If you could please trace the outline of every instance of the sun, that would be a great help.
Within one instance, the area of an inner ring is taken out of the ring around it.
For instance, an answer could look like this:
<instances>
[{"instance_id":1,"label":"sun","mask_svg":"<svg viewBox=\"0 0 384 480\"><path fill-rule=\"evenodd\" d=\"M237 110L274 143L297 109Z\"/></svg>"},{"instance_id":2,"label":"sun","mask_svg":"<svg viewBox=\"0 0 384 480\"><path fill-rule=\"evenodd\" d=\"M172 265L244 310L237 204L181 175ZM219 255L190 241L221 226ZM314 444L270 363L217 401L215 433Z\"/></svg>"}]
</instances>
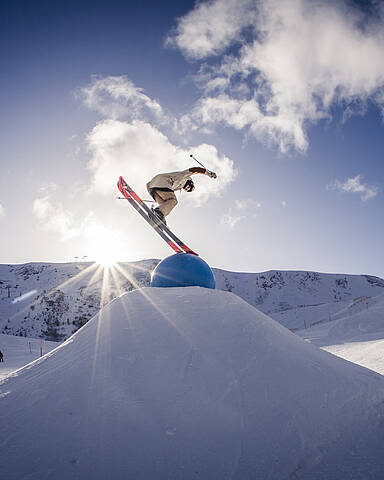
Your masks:
<instances>
[{"instance_id":1,"label":"sun","mask_svg":"<svg viewBox=\"0 0 384 480\"><path fill-rule=\"evenodd\" d=\"M116 260L115 259L110 257L107 255L101 254L100 256L96 256L95 258L95 262L100 265L104 267L112 267L116 262Z\"/></svg>"},{"instance_id":2,"label":"sun","mask_svg":"<svg viewBox=\"0 0 384 480\"><path fill-rule=\"evenodd\" d=\"M109 230L102 226L94 226L88 233L88 246L87 250L89 253L88 257L98 264L105 267L111 266L119 261L120 255L122 249L121 244L117 235L116 232Z\"/></svg>"},{"instance_id":3,"label":"sun","mask_svg":"<svg viewBox=\"0 0 384 480\"><path fill-rule=\"evenodd\" d=\"M92 249L91 248L92 254L92 259L98 264L104 267L110 267L119 261L120 257L119 256L119 250L116 248L114 248L114 245L110 243L99 242L95 242Z\"/></svg>"}]
</instances>

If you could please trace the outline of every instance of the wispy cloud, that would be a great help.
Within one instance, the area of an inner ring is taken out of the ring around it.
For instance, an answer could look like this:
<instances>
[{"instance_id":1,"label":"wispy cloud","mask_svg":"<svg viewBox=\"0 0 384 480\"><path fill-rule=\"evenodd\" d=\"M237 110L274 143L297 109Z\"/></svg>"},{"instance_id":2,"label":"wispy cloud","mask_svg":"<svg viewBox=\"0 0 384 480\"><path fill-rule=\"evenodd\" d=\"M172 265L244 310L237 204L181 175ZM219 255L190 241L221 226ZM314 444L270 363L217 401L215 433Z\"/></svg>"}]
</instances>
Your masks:
<instances>
[{"instance_id":1,"label":"wispy cloud","mask_svg":"<svg viewBox=\"0 0 384 480\"><path fill-rule=\"evenodd\" d=\"M238 223L246 217L244 216L234 215L232 214L232 210L228 211L230 212L224 214L221 219L221 224L225 225L232 229L236 226L237 222Z\"/></svg>"},{"instance_id":2,"label":"wispy cloud","mask_svg":"<svg viewBox=\"0 0 384 480\"><path fill-rule=\"evenodd\" d=\"M0 204L0 217L5 215L5 210L2 204Z\"/></svg>"},{"instance_id":3,"label":"wispy cloud","mask_svg":"<svg viewBox=\"0 0 384 480\"><path fill-rule=\"evenodd\" d=\"M48 195L34 199L33 206L33 212L38 219L42 228L48 231L58 233L62 241L65 241L79 235L80 230L74 226L74 220L70 211L66 209L60 204L54 205Z\"/></svg>"},{"instance_id":4,"label":"wispy cloud","mask_svg":"<svg viewBox=\"0 0 384 480\"><path fill-rule=\"evenodd\" d=\"M355 177L347 179L344 183L337 180L330 182L327 186L327 190L337 190L343 192L351 193L355 193L359 195L362 201L366 201L373 198L377 195L379 190L377 186L368 185L361 182L362 178L362 175L358 175Z\"/></svg>"},{"instance_id":5,"label":"wispy cloud","mask_svg":"<svg viewBox=\"0 0 384 480\"><path fill-rule=\"evenodd\" d=\"M98 112L105 117L115 119L152 119L160 121L164 119L165 115L161 106L157 101L152 99L144 93L144 89L138 87L127 77L123 75L119 76L107 76L109 77L94 76L90 84L77 90L76 95L83 100L84 104L89 108Z\"/></svg>"},{"instance_id":6,"label":"wispy cloud","mask_svg":"<svg viewBox=\"0 0 384 480\"><path fill-rule=\"evenodd\" d=\"M364 112L365 101L372 99L384 110L384 32L383 11L378 1L375 12L368 17L350 3L312 0L212 0L207 2L198 2L194 9L180 19L168 43L175 44L188 59L203 61L198 78L203 93L190 113L183 118L184 129L196 129L220 123L277 144L282 152L294 148L304 152L308 146L307 129L309 125L331 117L331 108L336 104L345 106L344 120L352 114ZM211 62L211 56L216 56L215 62Z\"/></svg>"},{"instance_id":7,"label":"wispy cloud","mask_svg":"<svg viewBox=\"0 0 384 480\"><path fill-rule=\"evenodd\" d=\"M284 200L283 200L280 202L281 206L285 208L287 206L287 202Z\"/></svg>"},{"instance_id":8,"label":"wispy cloud","mask_svg":"<svg viewBox=\"0 0 384 480\"><path fill-rule=\"evenodd\" d=\"M251 198L247 198L249 199L236 199L235 202L236 208L243 211L249 209L253 211L257 211L256 210L261 208L261 203Z\"/></svg>"},{"instance_id":9,"label":"wispy cloud","mask_svg":"<svg viewBox=\"0 0 384 480\"><path fill-rule=\"evenodd\" d=\"M255 218L259 213L262 206L261 203L251 198L246 199L236 199L234 208L230 208L228 212L222 215L221 220L221 224L225 225L232 229L241 221L248 219Z\"/></svg>"}]
</instances>

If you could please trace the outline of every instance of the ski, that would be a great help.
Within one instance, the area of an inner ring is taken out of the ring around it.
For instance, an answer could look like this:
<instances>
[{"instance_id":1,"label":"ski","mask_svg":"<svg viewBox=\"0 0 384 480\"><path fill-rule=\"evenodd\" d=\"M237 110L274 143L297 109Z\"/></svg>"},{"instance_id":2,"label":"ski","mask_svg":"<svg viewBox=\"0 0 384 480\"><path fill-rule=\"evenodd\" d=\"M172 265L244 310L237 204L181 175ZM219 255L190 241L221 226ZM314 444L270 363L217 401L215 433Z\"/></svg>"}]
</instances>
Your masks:
<instances>
[{"instance_id":1,"label":"ski","mask_svg":"<svg viewBox=\"0 0 384 480\"><path fill-rule=\"evenodd\" d=\"M166 243L177 253L190 253L198 256L199 255L192 250L183 242L161 221L158 218L153 212L125 181L120 175L117 185L119 190L128 201L153 228Z\"/></svg>"}]
</instances>

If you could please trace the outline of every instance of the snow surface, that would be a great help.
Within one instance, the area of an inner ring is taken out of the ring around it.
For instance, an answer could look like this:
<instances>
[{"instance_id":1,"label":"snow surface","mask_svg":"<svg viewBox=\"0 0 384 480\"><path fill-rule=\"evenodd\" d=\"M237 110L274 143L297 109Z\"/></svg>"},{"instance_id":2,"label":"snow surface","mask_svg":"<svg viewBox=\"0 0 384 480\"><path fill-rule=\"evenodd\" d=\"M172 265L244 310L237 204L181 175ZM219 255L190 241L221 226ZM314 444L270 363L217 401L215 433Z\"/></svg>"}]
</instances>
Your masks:
<instances>
[{"instance_id":1,"label":"snow surface","mask_svg":"<svg viewBox=\"0 0 384 480\"><path fill-rule=\"evenodd\" d=\"M110 303L96 316L61 346L0 382L0 411L1 439L0 471L6 479L134 479L264 479L309 479L314 480L379 479L384 469L384 377L320 350L295 335L235 295L227 292L191 287L166 289L145 288L124 294Z\"/></svg>"},{"instance_id":2,"label":"snow surface","mask_svg":"<svg viewBox=\"0 0 384 480\"><path fill-rule=\"evenodd\" d=\"M8 335L0 334L0 349L4 356L4 362L0 363L0 380L10 373L11 373L40 357L40 340L32 338L19 337ZM43 355L59 345L57 342L49 342L44 340L42 343L42 351Z\"/></svg>"},{"instance_id":3,"label":"snow surface","mask_svg":"<svg viewBox=\"0 0 384 480\"><path fill-rule=\"evenodd\" d=\"M314 344L334 354L356 363L364 366L384 375L384 294L371 298L362 298L349 304L347 307L342 309L329 317L329 321L318 325L307 330L303 330L296 333Z\"/></svg>"}]
</instances>

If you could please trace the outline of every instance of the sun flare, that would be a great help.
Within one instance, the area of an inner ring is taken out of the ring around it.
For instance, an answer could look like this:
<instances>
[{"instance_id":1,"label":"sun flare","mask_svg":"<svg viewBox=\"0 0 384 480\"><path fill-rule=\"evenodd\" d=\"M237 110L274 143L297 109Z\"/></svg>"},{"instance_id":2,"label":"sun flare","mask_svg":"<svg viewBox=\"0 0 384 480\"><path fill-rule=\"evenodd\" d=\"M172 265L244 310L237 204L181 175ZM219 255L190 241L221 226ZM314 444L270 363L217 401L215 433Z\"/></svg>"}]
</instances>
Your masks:
<instances>
[{"instance_id":1,"label":"sun flare","mask_svg":"<svg viewBox=\"0 0 384 480\"><path fill-rule=\"evenodd\" d=\"M92 257L96 264L100 265L104 267L111 267L119 261L119 255L117 250L112 247L107 246L104 244L97 247L96 249L96 244L95 246Z\"/></svg>"},{"instance_id":2,"label":"sun flare","mask_svg":"<svg viewBox=\"0 0 384 480\"><path fill-rule=\"evenodd\" d=\"M99 225L94 225L88 233L88 250L90 253L90 258L100 265L108 268L121 259L120 256L122 249L122 245L117 233Z\"/></svg>"},{"instance_id":3,"label":"sun flare","mask_svg":"<svg viewBox=\"0 0 384 480\"><path fill-rule=\"evenodd\" d=\"M103 267L107 268L111 268L116 262L115 260L104 256L99 257L95 258L95 262Z\"/></svg>"}]
</instances>

